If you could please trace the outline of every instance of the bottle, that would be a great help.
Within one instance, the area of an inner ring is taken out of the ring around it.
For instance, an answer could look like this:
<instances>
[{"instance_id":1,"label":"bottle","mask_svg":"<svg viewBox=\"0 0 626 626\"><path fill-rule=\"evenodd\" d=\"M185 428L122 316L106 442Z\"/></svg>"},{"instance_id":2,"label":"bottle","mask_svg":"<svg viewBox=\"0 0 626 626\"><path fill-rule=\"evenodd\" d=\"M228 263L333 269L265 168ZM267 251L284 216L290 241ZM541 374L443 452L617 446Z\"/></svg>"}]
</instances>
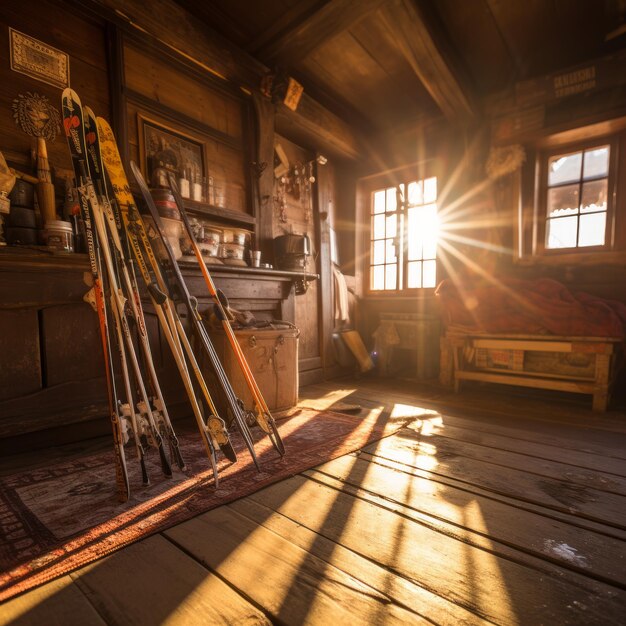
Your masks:
<instances>
[{"instance_id":1,"label":"bottle","mask_svg":"<svg viewBox=\"0 0 626 626\"><path fill-rule=\"evenodd\" d=\"M202 185L199 169L196 164L194 167L192 182L192 197L194 201L200 202L203 200Z\"/></svg>"},{"instance_id":2,"label":"bottle","mask_svg":"<svg viewBox=\"0 0 626 626\"><path fill-rule=\"evenodd\" d=\"M185 166L182 171L181 176L178 181L180 194L183 198L190 198L190 182L188 176L188 170Z\"/></svg>"}]
</instances>

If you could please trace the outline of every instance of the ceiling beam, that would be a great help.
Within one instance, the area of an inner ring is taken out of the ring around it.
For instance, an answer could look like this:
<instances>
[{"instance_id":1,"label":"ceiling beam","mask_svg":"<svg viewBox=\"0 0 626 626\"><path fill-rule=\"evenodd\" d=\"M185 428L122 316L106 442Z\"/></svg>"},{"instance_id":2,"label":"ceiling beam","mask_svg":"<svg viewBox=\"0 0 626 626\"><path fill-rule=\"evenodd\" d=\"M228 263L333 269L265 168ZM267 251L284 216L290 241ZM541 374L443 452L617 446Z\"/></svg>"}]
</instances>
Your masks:
<instances>
[{"instance_id":1,"label":"ceiling beam","mask_svg":"<svg viewBox=\"0 0 626 626\"><path fill-rule=\"evenodd\" d=\"M320 8L305 19L290 27L280 35L254 51L255 55L266 63L292 66L296 64L333 37L345 31L389 0L330 0Z\"/></svg>"},{"instance_id":2,"label":"ceiling beam","mask_svg":"<svg viewBox=\"0 0 626 626\"><path fill-rule=\"evenodd\" d=\"M414 0L393 0L380 14L386 28L390 30L401 52L446 118L450 120L466 120L475 117L475 107L467 87L462 81L458 69L453 70L451 66L451 54L440 36L436 42L434 35L436 30L429 23L423 10Z\"/></svg>"},{"instance_id":3,"label":"ceiling beam","mask_svg":"<svg viewBox=\"0 0 626 626\"><path fill-rule=\"evenodd\" d=\"M240 88L247 93L259 90L262 77L268 72L268 68L212 31L184 9L171 0L151 0L150 4L142 0L95 0L94 4L104 7L116 14L118 23L149 36L166 49L184 58L193 65ZM295 112L281 104L277 104L277 112L294 128L300 128L312 145L323 143L319 148L342 158L356 159L363 156L362 140L349 125L315 101L305 91Z\"/></svg>"}]
</instances>

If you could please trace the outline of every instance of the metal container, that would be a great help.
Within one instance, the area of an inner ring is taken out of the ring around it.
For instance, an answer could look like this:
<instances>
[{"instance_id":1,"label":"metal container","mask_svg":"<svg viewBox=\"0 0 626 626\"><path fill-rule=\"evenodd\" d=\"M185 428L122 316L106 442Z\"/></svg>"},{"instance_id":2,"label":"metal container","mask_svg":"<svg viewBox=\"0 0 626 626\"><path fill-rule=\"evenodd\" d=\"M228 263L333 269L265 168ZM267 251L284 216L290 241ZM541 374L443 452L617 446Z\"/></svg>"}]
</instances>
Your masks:
<instances>
[{"instance_id":1,"label":"metal container","mask_svg":"<svg viewBox=\"0 0 626 626\"><path fill-rule=\"evenodd\" d=\"M245 246L240 244L234 243L222 243L221 246L221 251L220 256L225 259L232 259L239 260L243 261L244 257Z\"/></svg>"},{"instance_id":2,"label":"metal container","mask_svg":"<svg viewBox=\"0 0 626 626\"><path fill-rule=\"evenodd\" d=\"M9 197L12 206L22 207L26 207L30 208L34 207L34 185L22 179L17 178L13 188L9 195Z\"/></svg>"},{"instance_id":3,"label":"metal container","mask_svg":"<svg viewBox=\"0 0 626 626\"><path fill-rule=\"evenodd\" d=\"M59 251L70 252L74 252L74 236L71 222L59 220L49 220L45 222L44 237L45 244L49 247Z\"/></svg>"},{"instance_id":4,"label":"metal container","mask_svg":"<svg viewBox=\"0 0 626 626\"><path fill-rule=\"evenodd\" d=\"M274 250L276 265L279 269L295 271L305 270L308 256L311 254L311 243L308 235L292 234L285 234L274 238Z\"/></svg>"},{"instance_id":5,"label":"metal container","mask_svg":"<svg viewBox=\"0 0 626 626\"><path fill-rule=\"evenodd\" d=\"M246 241L247 232L242 230L226 229L223 232L223 243L232 243L240 245L245 245Z\"/></svg>"},{"instance_id":6,"label":"metal container","mask_svg":"<svg viewBox=\"0 0 626 626\"><path fill-rule=\"evenodd\" d=\"M156 188L149 190L152 196L159 215L162 217L175 220L181 220L180 214L176 204L175 198L169 189Z\"/></svg>"},{"instance_id":7,"label":"metal container","mask_svg":"<svg viewBox=\"0 0 626 626\"><path fill-rule=\"evenodd\" d=\"M8 221L9 226L24 228L36 228L36 215L33 208L15 205L11 205Z\"/></svg>"}]
</instances>

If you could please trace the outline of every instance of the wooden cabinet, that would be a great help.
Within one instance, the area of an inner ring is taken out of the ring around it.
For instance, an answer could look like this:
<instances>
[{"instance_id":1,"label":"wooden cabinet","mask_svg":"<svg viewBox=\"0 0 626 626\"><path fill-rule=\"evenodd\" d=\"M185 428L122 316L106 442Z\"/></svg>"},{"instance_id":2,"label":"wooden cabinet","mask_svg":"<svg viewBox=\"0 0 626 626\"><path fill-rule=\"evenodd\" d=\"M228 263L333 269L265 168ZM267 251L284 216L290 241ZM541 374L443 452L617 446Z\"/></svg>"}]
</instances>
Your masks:
<instances>
[{"instance_id":1,"label":"wooden cabinet","mask_svg":"<svg viewBox=\"0 0 626 626\"><path fill-rule=\"evenodd\" d=\"M82 299L88 288L84 281L88 268L86 254L50 255L5 248L0 251L0 439L28 433L73 425L72 438L79 439L89 423L98 420L101 432L107 432L107 402L101 343L96 313ZM217 287L227 294L233 307L250 311L260 319L278 318L293 322L295 315L294 280L302 277L299 273L238 267L214 266L212 275ZM145 304L146 320L156 367L170 413L175 417L189 414L189 410L174 362L150 306ZM200 270L190 264L184 264L182 270L191 292L198 298L200 311L207 317L213 309Z\"/></svg>"}]
</instances>

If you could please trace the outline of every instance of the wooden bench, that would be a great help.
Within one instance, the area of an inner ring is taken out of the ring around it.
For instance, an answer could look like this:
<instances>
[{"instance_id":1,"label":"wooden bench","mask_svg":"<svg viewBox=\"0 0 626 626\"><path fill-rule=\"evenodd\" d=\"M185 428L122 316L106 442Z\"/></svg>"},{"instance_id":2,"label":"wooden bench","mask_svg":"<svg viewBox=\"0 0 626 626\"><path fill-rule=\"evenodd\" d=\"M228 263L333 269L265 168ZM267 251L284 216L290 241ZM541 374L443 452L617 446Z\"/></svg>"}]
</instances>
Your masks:
<instances>
[{"instance_id":1,"label":"wooden bench","mask_svg":"<svg viewBox=\"0 0 626 626\"><path fill-rule=\"evenodd\" d=\"M461 381L465 380L514 385L535 388L558 390L593 395L593 411L606 411L610 395L611 384L615 376L616 359L622 340L617 338L595 337L569 337L550 335L532 335L469 333L448 330L441 343L441 383L454 386L455 391L459 392Z\"/></svg>"}]
</instances>

